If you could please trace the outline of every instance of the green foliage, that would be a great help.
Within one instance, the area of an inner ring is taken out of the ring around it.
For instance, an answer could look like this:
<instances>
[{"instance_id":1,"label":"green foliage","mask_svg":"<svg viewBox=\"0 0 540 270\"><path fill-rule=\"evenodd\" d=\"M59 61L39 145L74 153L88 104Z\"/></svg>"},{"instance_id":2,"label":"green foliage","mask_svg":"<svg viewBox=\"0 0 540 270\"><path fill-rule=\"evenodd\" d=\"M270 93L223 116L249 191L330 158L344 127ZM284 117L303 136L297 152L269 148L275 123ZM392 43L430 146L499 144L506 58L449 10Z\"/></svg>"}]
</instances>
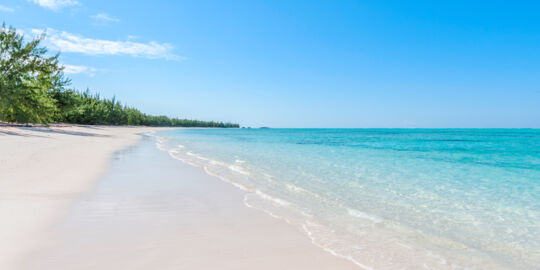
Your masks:
<instances>
[{"instance_id":1,"label":"green foliage","mask_svg":"<svg viewBox=\"0 0 540 270\"><path fill-rule=\"evenodd\" d=\"M55 117L55 121L60 122L86 124L115 125L135 125L158 126L198 127L224 127L228 128L240 126L238 124L224 123L220 122L191 120L185 119L171 118L164 116L153 116L142 113L138 109L123 105L114 98L110 99L101 98L98 94L92 95L88 90L84 92L79 92L72 90L66 90L62 91L57 91L53 92L54 99L57 100L58 112Z\"/></svg>"},{"instance_id":2,"label":"green foliage","mask_svg":"<svg viewBox=\"0 0 540 270\"><path fill-rule=\"evenodd\" d=\"M58 61L58 55L46 57L47 50L39 45L43 36L34 39L26 44L22 35L18 34L14 28L6 28L4 23L0 31L0 120L10 122L47 124L52 121L57 122L85 124L118 125L174 126L187 127L239 127L238 124L211 122L146 115L137 109L123 105L114 98L110 99L102 98L97 94L92 94L88 91L82 92L64 88L70 81L64 78L61 66Z\"/></svg>"},{"instance_id":3,"label":"green foliage","mask_svg":"<svg viewBox=\"0 0 540 270\"><path fill-rule=\"evenodd\" d=\"M0 119L9 122L23 122L48 123L53 117L56 108L55 101L50 95L50 91L59 91L69 82L63 77L62 68L58 62L58 55L50 57L46 57L47 50L39 46L42 36L25 43L22 35L18 34L14 28L7 28L3 23L0 33Z\"/></svg>"}]
</instances>

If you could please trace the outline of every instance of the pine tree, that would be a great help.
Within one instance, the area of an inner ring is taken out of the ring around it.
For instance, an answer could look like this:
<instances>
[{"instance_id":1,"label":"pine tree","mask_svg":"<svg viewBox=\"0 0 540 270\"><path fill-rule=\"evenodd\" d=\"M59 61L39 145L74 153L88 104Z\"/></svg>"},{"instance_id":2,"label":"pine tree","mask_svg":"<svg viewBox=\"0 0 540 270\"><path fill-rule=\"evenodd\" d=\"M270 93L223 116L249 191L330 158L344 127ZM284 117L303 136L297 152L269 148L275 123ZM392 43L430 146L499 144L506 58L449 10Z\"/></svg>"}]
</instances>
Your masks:
<instances>
[{"instance_id":1,"label":"pine tree","mask_svg":"<svg viewBox=\"0 0 540 270\"><path fill-rule=\"evenodd\" d=\"M21 34L17 33L14 28L7 28L3 23L0 33L0 120L9 122L32 123L42 123L46 124L53 119L56 108L55 100L52 96L53 91L60 91L69 81L64 79L61 66L58 62L58 55L50 57L46 56L47 50L39 45L44 36L39 36L28 42L26 42Z\"/></svg>"}]
</instances>

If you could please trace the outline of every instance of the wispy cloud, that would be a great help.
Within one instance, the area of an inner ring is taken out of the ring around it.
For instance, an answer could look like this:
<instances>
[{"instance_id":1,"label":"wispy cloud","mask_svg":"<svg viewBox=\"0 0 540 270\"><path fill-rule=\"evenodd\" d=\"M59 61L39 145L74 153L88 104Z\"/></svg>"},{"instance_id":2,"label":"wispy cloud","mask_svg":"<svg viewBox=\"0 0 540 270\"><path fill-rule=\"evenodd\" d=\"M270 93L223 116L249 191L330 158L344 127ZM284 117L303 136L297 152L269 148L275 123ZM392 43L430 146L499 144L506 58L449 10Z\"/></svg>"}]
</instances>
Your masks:
<instances>
[{"instance_id":1,"label":"wispy cloud","mask_svg":"<svg viewBox=\"0 0 540 270\"><path fill-rule=\"evenodd\" d=\"M27 0L29 1L39 5L45 8L47 8L56 11L64 7L71 6L80 5L80 2L79 2L75 0Z\"/></svg>"},{"instance_id":2,"label":"wispy cloud","mask_svg":"<svg viewBox=\"0 0 540 270\"><path fill-rule=\"evenodd\" d=\"M69 53L80 53L90 55L125 55L155 59L179 60L180 57L172 53L173 45L166 43L158 43L154 41L147 43L142 43L130 41L117 41L93 39L49 28L46 31L46 37L43 43L51 49ZM44 33L42 30L33 29L31 33L38 34Z\"/></svg>"},{"instance_id":3,"label":"wispy cloud","mask_svg":"<svg viewBox=\"0 0 540 270\"><path fill-rule=\"evenodd\" d=\"M71 74L88 73L90 77L91 76L95 76L94 75L97 70L96 69L92 67L75 65L63 64L64 70L63 72L66 74Z\"/></svg>"},{"instance_id":4,"label":"wispy cloud","mask_svg":"<svg viewBox=\"0 0 540 270\"><path fill-rule=\"evenodd\" d=\"M98 13L98 14L91 16L90 17L96 21L107 22L119 22L120 20L118 18L112 17L107 14L103 13Z\"/></svg>"},{"instance_id":5,"label":"wispy cloud","mask_svg":"<svg viewBox=\"0 0 540 270\"><path fill-rule=\"evenodd\" d=\"M0 11L4 12L8 12L13 13L15 10L13 8L1 5L0 6Z\"/></svg>"}]
</instances>

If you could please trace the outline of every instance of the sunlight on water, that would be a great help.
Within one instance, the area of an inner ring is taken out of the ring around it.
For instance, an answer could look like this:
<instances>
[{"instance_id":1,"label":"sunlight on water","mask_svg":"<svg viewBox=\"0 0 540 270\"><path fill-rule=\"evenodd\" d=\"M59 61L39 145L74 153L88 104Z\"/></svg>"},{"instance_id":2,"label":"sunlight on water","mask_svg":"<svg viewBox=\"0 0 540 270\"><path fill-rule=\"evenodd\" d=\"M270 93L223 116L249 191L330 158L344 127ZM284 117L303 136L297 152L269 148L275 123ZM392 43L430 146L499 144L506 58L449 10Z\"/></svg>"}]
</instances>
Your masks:
<instances>
[{"instance_id":1,"label":"sunlight on water","mask_svg":"<svg viewBox=\"0 0 540 270\"><path fill-rule=\"evenodd\" d=\"M243 200L247 206L259 209L298 227L317 245L333 254L350 260L365 269L534 269L540 266L540 130L478 129L453 130L389 129L188 129L157 132L158 147L168 152L173 157L193 165L203 167L207 172L249 192Z\"/></svg>"}]
</instances>

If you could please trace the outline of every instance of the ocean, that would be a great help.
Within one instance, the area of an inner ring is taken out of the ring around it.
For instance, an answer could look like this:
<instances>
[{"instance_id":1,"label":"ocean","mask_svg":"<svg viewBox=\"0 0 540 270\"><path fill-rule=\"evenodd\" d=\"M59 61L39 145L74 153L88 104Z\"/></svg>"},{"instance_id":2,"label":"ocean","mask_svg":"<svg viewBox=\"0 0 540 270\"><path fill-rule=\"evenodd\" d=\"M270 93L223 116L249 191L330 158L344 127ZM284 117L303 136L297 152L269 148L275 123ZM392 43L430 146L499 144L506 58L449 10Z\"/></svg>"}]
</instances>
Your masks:
<instances>
[{"instance_id":1,"label":"ocean","mask_svg":"<svg viewBox=\"0 0 540 270\"><path fill-rule=\"evenodd\" d=\"M154 133L157 147L169 153L171 157L204 169L208 173L245 191L245 196L241 198L246 206L263 211L290 224L303 232L314 244L335 255L347 259L364 269L540 269L540 130L534 129L181 129L161 131Z\"/></svg>"}]
</instances>

